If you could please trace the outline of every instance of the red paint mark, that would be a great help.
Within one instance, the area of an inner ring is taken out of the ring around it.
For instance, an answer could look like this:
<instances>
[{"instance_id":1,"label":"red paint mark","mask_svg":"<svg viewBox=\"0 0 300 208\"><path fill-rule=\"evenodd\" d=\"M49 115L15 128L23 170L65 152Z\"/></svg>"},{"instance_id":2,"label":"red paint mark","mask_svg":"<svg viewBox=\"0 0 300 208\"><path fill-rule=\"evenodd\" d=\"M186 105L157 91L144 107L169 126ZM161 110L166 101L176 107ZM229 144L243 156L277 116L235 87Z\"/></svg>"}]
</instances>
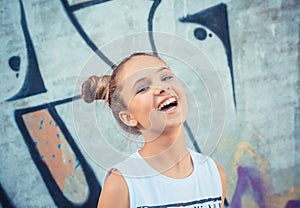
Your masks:
<instances>
[{"instance_id":1,"label":"red paint mark","mask_svg":"<svg viewBox=\"0 0 300 208\"><path fill-rule=\"evenodd\" d=\"M73 175L74 173L74 168L76 160L75 156L72 150L68 148L68 144L65 138L58 125L55 124L54 120L47 110L40 110L38 111L23 115L24 122L30 134L34 141L42 159L47 165L53 177L56 181L59 187L63 192L65 187L64 186L65 179Z\"/></svg>"}]
</instances>

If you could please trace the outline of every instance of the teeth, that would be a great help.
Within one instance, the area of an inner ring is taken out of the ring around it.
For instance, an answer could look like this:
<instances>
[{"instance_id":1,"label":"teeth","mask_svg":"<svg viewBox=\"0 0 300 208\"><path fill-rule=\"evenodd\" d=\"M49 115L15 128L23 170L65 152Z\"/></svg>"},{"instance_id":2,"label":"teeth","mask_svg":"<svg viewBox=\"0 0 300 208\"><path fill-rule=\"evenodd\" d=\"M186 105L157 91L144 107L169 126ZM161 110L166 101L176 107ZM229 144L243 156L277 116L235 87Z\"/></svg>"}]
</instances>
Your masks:
<instances>
[{"instance_id":1,"label":"teeth","mask_svg":"<svg viewBox=\"0 0 300 208\"><path fill-rule=\"evenodd\" d=\"M158 108L160 110L167 105L168 105L173 102L176 102L176 100L173 96L172 98L170 98L162 103L162 104L159 105Z\"/></svg>"}]
</instances>

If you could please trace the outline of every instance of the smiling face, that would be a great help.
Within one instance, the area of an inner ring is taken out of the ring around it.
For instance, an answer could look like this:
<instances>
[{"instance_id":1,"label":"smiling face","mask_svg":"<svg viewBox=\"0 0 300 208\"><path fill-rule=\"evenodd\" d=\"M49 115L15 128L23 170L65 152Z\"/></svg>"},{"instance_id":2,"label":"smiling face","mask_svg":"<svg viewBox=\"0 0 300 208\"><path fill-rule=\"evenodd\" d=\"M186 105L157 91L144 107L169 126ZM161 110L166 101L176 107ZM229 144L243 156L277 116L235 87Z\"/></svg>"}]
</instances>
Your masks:
<instances>
[{"instance_id":1,"label":"smiling face","mask_svg":"<svg viewBox=\"0 0 300 208\"><path fill-rule=\"evenodd\" d=\"M146 55L142 55L133 57L124 64L123 68L118 77L118 81L122 87L121 98L127 107L127 111L123 111L119 113L120 118L126 125L135 126L144 134L147 132L151 132L158 136L158 134L173 128L177 128L182 125L186 118L187 112L187 104L184 91L179 81L165 63L160 59L158 57Z\"/></svg>"}]
</instances>

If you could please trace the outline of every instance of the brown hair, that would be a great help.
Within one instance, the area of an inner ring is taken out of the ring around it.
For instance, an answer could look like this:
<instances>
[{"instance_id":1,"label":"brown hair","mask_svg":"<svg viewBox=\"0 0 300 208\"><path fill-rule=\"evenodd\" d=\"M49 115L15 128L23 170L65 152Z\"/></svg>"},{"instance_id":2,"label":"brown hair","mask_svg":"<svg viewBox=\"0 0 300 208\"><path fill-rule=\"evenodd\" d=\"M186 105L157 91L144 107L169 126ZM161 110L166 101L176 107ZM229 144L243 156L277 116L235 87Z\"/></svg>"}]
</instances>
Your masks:
<instances>
[{"instance_id":1,"label":"brown hair","mask_svg":"<svg viewBox=\"0 0 300 208\"><path fill-rule=\"evenodd\" d=\"M132 58L136 56L141 56L143 55L156 57L160 59L156 54L148 53L134 53L128 57L124 59L117 65L113 69L113 74L109 75L98 76L94 75L88 78L88 80L84 81L82 85L82 97L85 102L91 103L95 100L104 100L108 104L111 109L116 120L123 130L129 133L134 134L141 134L138 128L134 127L128 126L121 121L119 117L119 112L123 110L128 110L125 104L121 98L120 95L121 88L120 83L117 82L117 77L119 73L123 68L124 64Z\"/></svg>"}]
</instances>

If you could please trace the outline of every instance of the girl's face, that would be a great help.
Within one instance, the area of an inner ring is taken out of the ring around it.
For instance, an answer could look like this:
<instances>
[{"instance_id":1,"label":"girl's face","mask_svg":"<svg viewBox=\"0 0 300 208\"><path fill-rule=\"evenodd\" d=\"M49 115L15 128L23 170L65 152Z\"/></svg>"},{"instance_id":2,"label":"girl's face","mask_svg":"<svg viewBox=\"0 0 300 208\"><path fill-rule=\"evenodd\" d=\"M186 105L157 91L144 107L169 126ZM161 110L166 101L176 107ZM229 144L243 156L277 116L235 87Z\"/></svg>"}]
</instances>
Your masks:
<instances>
[{"instance_id":1,"label":"girl's face","mask_svg":"<svg viewBox=\"0 0 300 208\"><path fill-rule=\"evenodd\" d=\"M124 123L131 126L135 126L140 130L142 134L148 131L159 133L178 127L185 121L188 109L184 91L179 81L165 63L158 58L152 56L143 55L139 56L135 56L123 65L123 67L118 76L118 81L122 89L120 94L128 110L120 113L119 116Z\"/></svg>"}]
</instances>

